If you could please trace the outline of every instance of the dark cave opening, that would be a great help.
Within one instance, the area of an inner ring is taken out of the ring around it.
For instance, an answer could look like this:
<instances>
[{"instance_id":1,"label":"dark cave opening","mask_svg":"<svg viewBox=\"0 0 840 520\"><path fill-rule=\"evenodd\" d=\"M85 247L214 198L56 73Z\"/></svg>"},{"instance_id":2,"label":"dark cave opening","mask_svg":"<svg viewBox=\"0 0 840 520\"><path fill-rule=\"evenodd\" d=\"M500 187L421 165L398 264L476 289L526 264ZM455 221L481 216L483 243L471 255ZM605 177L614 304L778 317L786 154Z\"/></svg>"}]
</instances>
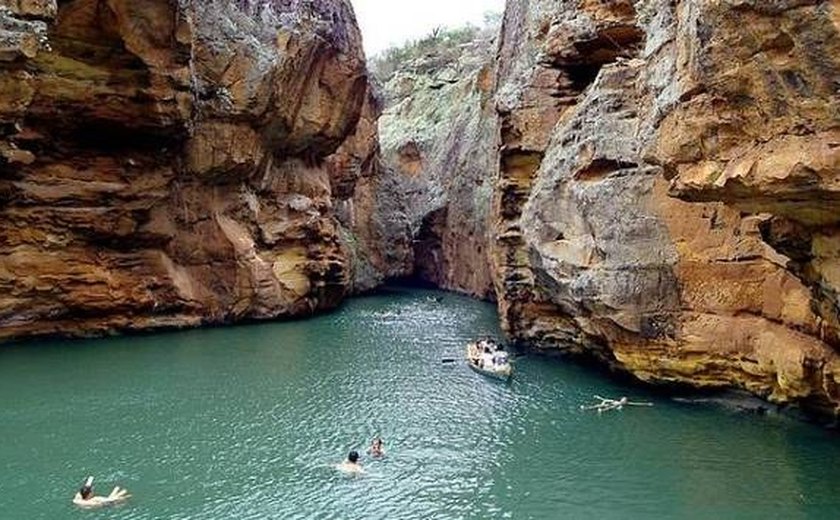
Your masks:
<instances>
[{"instance_id":1,"label":"dark cave opening","mask_svg":"<svg viewBox=\"0 0 840 520\"><path fill-rule=\"evenodd\" d=\"M413 268L413 277L420 283L429 286L440 287L444 284L446 268L442 242L448 214L448 207L443 207L429 213L424 217L420 229L413 242L414 263Z\"/></svg>"},{"instance_id":2,"label":"dark cave opening","mask_svg":"<svg viewBox=\"0 0 840 520\"><path fill-rule=\"evenodd\" d=\"M602 66L601 64L578 64L574 65L567 65L563 67L568 77L572 84L572 89L577 92L582 92L594 82L598 75Z\"/></svg>"}]
</instances>

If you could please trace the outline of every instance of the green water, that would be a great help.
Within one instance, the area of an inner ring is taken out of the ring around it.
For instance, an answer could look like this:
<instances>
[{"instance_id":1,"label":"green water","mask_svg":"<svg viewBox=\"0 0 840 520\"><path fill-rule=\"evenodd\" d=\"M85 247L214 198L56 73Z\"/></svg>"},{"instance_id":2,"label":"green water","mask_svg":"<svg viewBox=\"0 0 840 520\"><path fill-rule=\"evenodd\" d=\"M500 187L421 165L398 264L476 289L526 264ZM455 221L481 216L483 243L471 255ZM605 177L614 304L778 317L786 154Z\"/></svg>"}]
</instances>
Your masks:
<instances>
[{"instance_id":1,"label":"green water","mask_svg":"<svg viewBox=\"0 0 840 520\"><path fill-rule=\"evenodd\" d=\"M521 358L511 385L486 380L462 365L442 365L441 358L459 354L465 341L480 333L498 334L494 306L440 293L403 289L351 301L336 313L305 321L77 342L45 342L0 348L0 470L0 519L36 519L479 518L728 518L840 518L840 443L837 435L784 417L744 415L725 408L680 403L620 385L586 369L552 360ZM96 475L99 493L118 483L135 494L126 505L98 511L77 511L69 501L87 474ZM352 448L363 449L375 433L384 436L388 457L382 461L363 460L368 473L356 478L340 474L332 468ZM578 410L594 393L654 400L656 406L600 416Z\"/></svg>"}]
</instances>

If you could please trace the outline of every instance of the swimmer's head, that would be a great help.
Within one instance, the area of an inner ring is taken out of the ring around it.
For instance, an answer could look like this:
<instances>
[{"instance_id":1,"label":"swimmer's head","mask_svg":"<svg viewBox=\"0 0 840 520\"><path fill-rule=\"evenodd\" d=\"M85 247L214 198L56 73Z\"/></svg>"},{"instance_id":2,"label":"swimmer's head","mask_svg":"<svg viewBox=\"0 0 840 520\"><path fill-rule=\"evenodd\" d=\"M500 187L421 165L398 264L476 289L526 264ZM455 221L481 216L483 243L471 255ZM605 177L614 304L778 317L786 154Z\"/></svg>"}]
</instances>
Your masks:
<instances>
[{"instance_id":1,"label":"swimmer's head","mask_svg":"<svg viewBox=\"0 0 840 520\"><path fill-rule=\"evenodd\" d=\"M80 489L79 493L83 499L87 500L89 498L93 495L93 476L88 477Z\"/></svg>"},{"instance_id":2,"label":"swimmer's head","mask_svg":"<svg viewBox=\"0 0 840 520\"><path fill-rule=\"evenodd\" d=\"M357 462L359 458L359 454L358 452L354 450L349 453L348 458L349 462L353 463Z\"/></svg>"}]
</instances>

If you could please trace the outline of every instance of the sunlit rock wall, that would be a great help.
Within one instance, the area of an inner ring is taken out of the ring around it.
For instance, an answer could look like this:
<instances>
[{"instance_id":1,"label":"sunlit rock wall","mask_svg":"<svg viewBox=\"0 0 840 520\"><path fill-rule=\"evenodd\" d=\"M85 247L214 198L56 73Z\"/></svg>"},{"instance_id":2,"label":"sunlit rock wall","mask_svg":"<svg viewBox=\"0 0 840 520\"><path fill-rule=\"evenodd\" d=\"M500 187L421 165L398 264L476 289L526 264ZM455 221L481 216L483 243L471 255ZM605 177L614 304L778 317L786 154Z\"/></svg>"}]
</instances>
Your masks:
<instances>
[{"instance_id":1,"label":"sunlit rock wall","mask_svg":"<svg viewBox=\"0 0 840 520\"><path fill-rule=\"evenodd\" d=\"M332 178L325 161L357 127L368 87L364 56L352 9L346 0L257 1L79 0L4 0L0 2L0 276L0 339L37 334L71 335L300 315L335 306L351 287L351 258L342 240L333 205L333 189L345 180Z\"/></svg>"},{"instance_id":2,"label":"sunlit rock wall","mask_svg":"<svg viewBox=\"0 0 840 520\"><path fill-rule=\"evenodd\" d=\"M512 337L545 349L589 354L649 382L709 387L740 387L780 403L797 403L823 414L835 414L840 400L840 343L837 339L837 254L838 114L838 7L836 2L600 1L509 1L500 46L497 104L501 120L501 143L495 205L495 274L503 326Z\"/></svg>"}]
</instances>

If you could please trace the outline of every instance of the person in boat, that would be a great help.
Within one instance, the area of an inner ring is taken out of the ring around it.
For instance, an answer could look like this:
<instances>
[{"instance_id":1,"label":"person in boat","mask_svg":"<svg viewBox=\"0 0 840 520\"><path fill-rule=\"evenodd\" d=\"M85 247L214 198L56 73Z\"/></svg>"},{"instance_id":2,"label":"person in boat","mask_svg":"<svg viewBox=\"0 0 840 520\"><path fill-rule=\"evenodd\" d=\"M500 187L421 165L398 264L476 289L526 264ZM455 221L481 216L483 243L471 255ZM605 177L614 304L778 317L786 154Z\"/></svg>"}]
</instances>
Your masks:
<instances>
[{"instance_id":1,"label":"person in boat","mask_svg":"<svg viewBox=\"0 0 840 520\"><path fill-rule=\"evenodd\" d=\"M119 502L130 497L126 489L122 489L117 485L108 496L95 496L93 484L93 476L89 476L74 497L73 502L76 505L82 507L98 507Z\"/></svg>"},{"instance_id":2,"label":"person in boat","mask_svg":"<svg viewBox=\"0 0 840 520\"><path fill-rule=\"evenodd\" d=\"M338 469L347 473L352 474L359 474L364 472L363 468L359 462L359 454L356 450L349 452L347 459L343 462L337 466Z\"/></svg>"},{"instance_id":3,"label":"person in boat","mask_svg":"<svg viewBox=\"0 0 840 520\"><path fill-rule=\"evenodd\" d=\"M371 456L375 458L381 458L385 456L384 447L384 443L380 437L377 437L373 439L371 446L368 451Z\"/></svg>"},{"instance_id":4,"label":"person in boat","mask_svg":"<svg viewBox=\"0 0 840 520\"><path fill-rule=\"evenodd\" d=\"M493 361L495 365L500 366L507 364L509 361L509 357L507 353L503 350L496 350L493 355Z\"/></svg>"},{"instance_id":5,"label":"person in boat","mask_svg":"<svg viewBox=\"0 0 840 520\"><path fill-rule=\"evenodd\" d=\"M481 361L481 357L483 350L478 347L479 346L474 345L469 352L469 362L474 365L479 366Z\"/></svg>"},{"instance_id":6,"label":"person in boat","mask_svg":"<svg viewBox=\"0 0 840 520\"><path fill-rule=\"evenodd\" d=\"M489 347L485 347L484 351L481 355L480 364L479 366L482 368L491 368L494 364L494 356L492 351Z\"/></svg>"}]
</instances>

